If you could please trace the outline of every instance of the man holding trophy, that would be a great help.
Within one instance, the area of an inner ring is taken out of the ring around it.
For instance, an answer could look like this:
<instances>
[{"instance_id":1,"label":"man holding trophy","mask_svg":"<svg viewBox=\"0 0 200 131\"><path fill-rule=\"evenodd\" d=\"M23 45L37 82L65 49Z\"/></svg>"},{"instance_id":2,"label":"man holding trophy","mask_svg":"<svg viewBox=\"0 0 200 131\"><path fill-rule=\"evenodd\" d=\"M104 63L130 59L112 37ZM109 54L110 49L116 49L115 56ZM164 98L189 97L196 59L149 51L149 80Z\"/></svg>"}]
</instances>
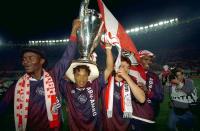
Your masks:
<instances>
[{"instance_id":1,"label":"man holding trophy","mask_svg":"<svg viewBox=\"0 0 200 131\"><path fill-rule=\"evenodd\" d=\"M79 22L77 19L74 24L80 25L80 29L77 32L76 36L72 36L70 37L76 39L77 36L79 48L80 54L80 58L76 60L72 61L70 66L66 72L66 76L71 80L69 81L64 81L61 86L62 86L62 93L66 99L67 103L68 111L68 123L70 131L86 130L88 131L101 130L101 126L100 121L101 123L100 110L100 95L102 90L106 83L106 81L113 70L114 65L113 64L112 48L111 44L105 43L106 61L106 67L103 73L99 73L96 63L90 59L91 54L97 45L99 37L100 37L99 33L101 29L102 23L100 19L100 15L93 10L87 9L88 1L82 1L81 5Z\"/></svg>"}]
</instances>

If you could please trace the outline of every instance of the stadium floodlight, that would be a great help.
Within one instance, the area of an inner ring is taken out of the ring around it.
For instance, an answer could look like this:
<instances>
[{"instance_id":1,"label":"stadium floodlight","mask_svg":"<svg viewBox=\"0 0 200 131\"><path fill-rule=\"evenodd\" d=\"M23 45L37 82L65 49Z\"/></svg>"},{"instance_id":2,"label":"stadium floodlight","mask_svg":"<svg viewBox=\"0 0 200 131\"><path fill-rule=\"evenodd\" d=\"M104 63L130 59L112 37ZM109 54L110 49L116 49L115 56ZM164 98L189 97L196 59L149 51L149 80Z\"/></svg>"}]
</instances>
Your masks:
<instances>
[{"instance_id":1,"label":"stadium floodlight","mask_svg":"<svg viewBox=\"0 0 200 131\"><path fill-rule=\"evenodd\" d=\"M163 21L162 21L158 23L161 27L163 25Z\"/></svg>"},{"instance_id":2,"label":"stadium floodlight","mask_svg":"<svg viewBox=\"0 0 200 131\"><path fill-rule=\"evenodd\" d=\"M128 33L144 32L147 32L150 28L150 31L156 31L158 28L159 26L160 28L159 27L160 30L163 25L165 27L173 25L177 23L178 23L178 18L173 18L175 19L164 20L166 21L160 21L156 23L153 23L149 25L137 27L131 29L126 31Z\"/></svg>"},{"instance_id":3,"label":"stadium floodlight","mask_svg":"<svg viewBox=\"0 0 200 131\"><path fill-rule=\"evenodd\" d=\"M150 27L151 28L155 25L152 24L148 26Z\"/></svg>"},{"instance_id":4,"label":"stadium floodlight","mask_svg":"<svg viewBox=\"0 0 200 131\"><path fill-rule=\"evenodd\" d=\"M127 28L126 33L133 33L138 34L138 32L142 32L155 31L158 29L161 29L163 25L164 28L167 27L174 25L176 25L178 22L178 18L174 18L172 19L167 20L156 22L158 23L153 23L149 25L143 26L139 26L134 28L128 29ZM56 43L62 43L62 44L69 41L68 37L67 39L59 40L46 40L40 41L42 40L36 41L29 41L28 40L29 44L34 45L44 45L40 43L42 42L43 43L47 42L45 43L48 43L45 45L54 45Z\"/></svg>"},{"instance_id":5,"label":"stadium floodlight","mask_svg":"<svg viewBox=\"0 0 200 131\"><path fill-rule=\"evenodd\" d=\"M138 32L139 30L139 28L137 26L135 29L135 32Z\"/></svg>"},{"instance_id":6,"label":"stadium floodlight","mask_svg":"<svg viewBox=\"0 0 200 131\"><path fill-rule=\"evenodd\" d=\"M135 32L135 29L131 29L131 32Z\"/></svg>"},{"instance_id":7,"label":"stadium floodlight","mask_svg":"<svg viewBox=\"0 0 200 131\"><path fill-rule=\"evenodd\" d=\"M130 30L126 30L126 33L130 33L131 31Z\"/></svg>"},{"instance_id":8,"label":"stadium floodlight","mask_svg":"<svg viewBox=\"0 0 200 131\"><path fill-rule=\"evenodd\" d=\"M170 22L168 21L164 21L164 24L168 24Z\"/></svg>"},{"instance_id":9,"label":"stadium floodlight","mask_svg":"<svg viewBox=\"0 0 200 131\"><path fill-rule=\"evenodd\" d=\"M171 18L170 23L172 23L176 20L174 19L172 19Z\"/></svg>"},{"instance_id":10,"label":"stadium floodlight","mask_svg":"<svg viewBox=\"0 0 200 131\"><path fill-rule=\"evenodd\" d=\"M135 29L132 29L129 31L134 32L135 32Z\"/></svg>"},{"instance_id":11,"label":"stadium floodlight","mask_svg":"<svg viewBox=\"0 0 200 131\"><path fill-rule=\"evenodd\" d=\"M157 23L152 26L156 27L158 26L158 25Z\"/></svg>"}]
</instances>

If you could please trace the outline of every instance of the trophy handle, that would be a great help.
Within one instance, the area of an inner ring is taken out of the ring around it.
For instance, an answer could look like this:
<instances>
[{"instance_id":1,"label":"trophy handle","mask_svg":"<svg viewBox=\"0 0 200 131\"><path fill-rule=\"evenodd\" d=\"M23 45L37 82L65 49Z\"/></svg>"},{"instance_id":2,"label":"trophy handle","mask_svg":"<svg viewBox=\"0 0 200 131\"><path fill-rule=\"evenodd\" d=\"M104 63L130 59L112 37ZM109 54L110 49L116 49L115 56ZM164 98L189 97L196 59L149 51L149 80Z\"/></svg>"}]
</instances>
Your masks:
<instances>
[{"instance_id":1,"label":"trophy handle","mask_svg":"<svg viewBox=\"0 0 200 131\"><path fill-rule=\"evenodd\" d=\"M101 35L102 35L104 31L103 28L104 23L102 20L100 27L96 36L94 39L94 43L91 49L90 55L98 45L101 39Z\"/></svg>"},{"instance_id":2,"label":"trophy handle","mask_svg":"<svg viewBox=\"0 0 200 131\"><path fill-rule=\"evenodd\" d=\"M80 7L79 16L80 21L82 21L87 13L88 9L88 7L90 0L83 0L81 3Z\"/></svg>"}]
</instances>

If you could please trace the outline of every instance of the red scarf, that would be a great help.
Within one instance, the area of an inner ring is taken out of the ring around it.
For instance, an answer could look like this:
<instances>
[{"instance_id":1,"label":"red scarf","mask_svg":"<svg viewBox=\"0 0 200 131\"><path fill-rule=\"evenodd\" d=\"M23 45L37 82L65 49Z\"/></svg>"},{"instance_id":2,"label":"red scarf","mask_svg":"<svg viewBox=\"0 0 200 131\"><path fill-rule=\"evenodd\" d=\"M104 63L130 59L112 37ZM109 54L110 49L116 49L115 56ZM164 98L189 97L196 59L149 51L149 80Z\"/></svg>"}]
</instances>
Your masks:
<instances>
[{"instance_id":1,"label":"red scarf","mask_svg":"<svg viewBox=\"0 0 200 131\"><path fill-rule=\"evenodd\" d=\"M28 116L29 96L30 96L30 76L27 74L23 75L18 81L16 85L15 92L14 101L14 105L15 123L16 131L21 130L25 131L26 129L27 120ZM44 82L45 100L47 112L48 120L49 120L50 128L59 127L59 120L58 111L56 105L56 97L55 86L51 76L44 70L43 69L44 75L43 73Z\"/></svg>"}]
</instances>

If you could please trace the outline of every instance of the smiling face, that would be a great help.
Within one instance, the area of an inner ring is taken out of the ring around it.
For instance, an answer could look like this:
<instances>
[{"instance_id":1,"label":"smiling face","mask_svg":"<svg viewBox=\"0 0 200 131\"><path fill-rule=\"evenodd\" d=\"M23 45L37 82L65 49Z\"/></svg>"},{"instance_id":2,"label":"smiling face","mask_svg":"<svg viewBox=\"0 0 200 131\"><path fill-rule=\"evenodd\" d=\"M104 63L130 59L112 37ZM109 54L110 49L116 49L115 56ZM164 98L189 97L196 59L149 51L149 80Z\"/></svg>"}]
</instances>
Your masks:
<instances>
[{"instance_id":1,"label":"smiling face","mask_svg":"<svg viewBox=\"0 0 200 131\"><path fill-rule=\"evenodd\" d=\"M42 70L43 65L45 61L44 59L40 57L41 56L33 52L25 52L22 57L22 64L26 72L26 73L30 74L34 74Z\"/></svg>"},{"instance_id":2,"label":"smiling face","mask_svg":"<svg viewBox=\"0 0 200 131\"><path fill-rule=\"evenodd\" d=\"M84 88L86 85L88 81L88 78L90 74L90 70L88 66L84 65L79 65L81 66L78 66L73 69L74 77L76 85L80 88Z\"/></svg>"},{"instance_id":3,"label":"smiling face","mask_svg":"<svg viewBox=\"0 0 200 131\"><path fill-rule=\"evenodd\" d=\"M86 87L84 86L87 84L88 80L88 72L84 69L80 69L80 70L75 72L74 76L76 85L80 88Z\"/></svg>"}]
</instances>

